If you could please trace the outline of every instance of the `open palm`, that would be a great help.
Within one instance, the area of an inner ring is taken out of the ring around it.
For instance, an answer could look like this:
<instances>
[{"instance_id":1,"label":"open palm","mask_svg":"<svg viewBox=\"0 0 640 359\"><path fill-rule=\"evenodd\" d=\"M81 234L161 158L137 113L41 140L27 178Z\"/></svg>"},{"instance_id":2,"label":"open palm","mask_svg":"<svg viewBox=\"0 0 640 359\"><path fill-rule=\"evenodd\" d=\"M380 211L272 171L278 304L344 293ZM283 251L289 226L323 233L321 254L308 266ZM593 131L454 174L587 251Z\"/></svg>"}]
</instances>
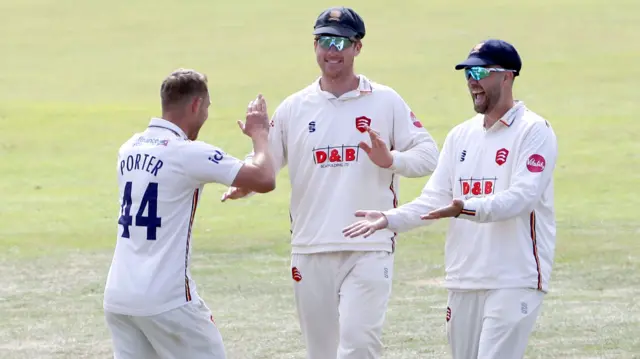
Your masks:
<instances>
[{"instance_id":1,"label":"open palm","mask_svg":"<svg viewBox=\"0 0 640 359\"><path fill-rule=\"evenodd\" d=\"M360 210L355 212L355 217L360 217L365 219L356 222L344 228L342 232L345 237L354 238L360 236L367 238L378 230L386 228L388 224L386 216L380 211L374 211Z\"/></svg>"}]
</instances>

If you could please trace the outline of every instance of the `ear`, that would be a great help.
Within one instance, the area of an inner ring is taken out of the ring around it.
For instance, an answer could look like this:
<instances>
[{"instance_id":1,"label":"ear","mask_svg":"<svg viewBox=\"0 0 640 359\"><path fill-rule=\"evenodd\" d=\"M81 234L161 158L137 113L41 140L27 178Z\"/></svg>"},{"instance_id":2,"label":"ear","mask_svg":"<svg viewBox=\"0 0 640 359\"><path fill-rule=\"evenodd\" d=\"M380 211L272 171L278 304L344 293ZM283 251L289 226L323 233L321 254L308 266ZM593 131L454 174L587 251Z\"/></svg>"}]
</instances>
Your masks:
<instances>
[{"instance_id":1,"label":"ear","mask_svg":"<svg viewBox=\"0 0 640 359\"><path fill-rule=\"evenodd\" d=\"M354 49L355 51L355 55L353 56L358 56L360 53L362 46L362 42L358 41L359 42L356 42Z\"/></svg>"},{"instance_id":2,"label":"ear","mask_svg":"<svg viewBox=\"0 0 640 359\"><path fill-rule=\"evenodd\" d=\"M191 112L193 113L197 113L199 110L203 101L203 98L197 96L195 97L194 97L191 103Z\"/></svg>"},{"instance_id":3,"label":"ear","mask_svg":"<svg viewBox=\"0 0 640 359\"><path fill-rule=\"evenodd\" d=\"M314 39L314 50L316 50L318 45L318 40Z\"/></svg>"}]
</instances>

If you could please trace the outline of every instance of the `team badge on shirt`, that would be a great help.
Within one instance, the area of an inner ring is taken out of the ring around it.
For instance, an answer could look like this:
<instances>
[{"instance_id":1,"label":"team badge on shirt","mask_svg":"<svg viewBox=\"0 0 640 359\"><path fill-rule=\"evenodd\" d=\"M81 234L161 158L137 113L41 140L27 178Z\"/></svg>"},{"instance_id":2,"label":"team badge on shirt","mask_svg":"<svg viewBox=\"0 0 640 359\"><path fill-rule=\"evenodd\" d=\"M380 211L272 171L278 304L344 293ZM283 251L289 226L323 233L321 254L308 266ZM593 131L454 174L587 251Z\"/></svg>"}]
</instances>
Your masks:
<instances>
[{"instance_id":1,"label":"team badge on shirt","mask_svg":"<svg viewBox=\"0 0 640 359\"><path fill-rule=\"evenodd\" d=\"M496 153L495 162L500 166L506 163L508 156L509 152L507 149L503 148L501 149L499 149Z\"/></svg>"},{"instance_id":2,"label":"team badge on shirt","mask_svg":"<svg viewBox=\"0 0 640 359\"><path fill-rule=\"evenodd\" d=\"M370 126L371 124L371 119L365 116L360 116L355 119L355 125L356 129L360 131L362 133L366 132L366 128Z\"/></svg>"}]
</instances>

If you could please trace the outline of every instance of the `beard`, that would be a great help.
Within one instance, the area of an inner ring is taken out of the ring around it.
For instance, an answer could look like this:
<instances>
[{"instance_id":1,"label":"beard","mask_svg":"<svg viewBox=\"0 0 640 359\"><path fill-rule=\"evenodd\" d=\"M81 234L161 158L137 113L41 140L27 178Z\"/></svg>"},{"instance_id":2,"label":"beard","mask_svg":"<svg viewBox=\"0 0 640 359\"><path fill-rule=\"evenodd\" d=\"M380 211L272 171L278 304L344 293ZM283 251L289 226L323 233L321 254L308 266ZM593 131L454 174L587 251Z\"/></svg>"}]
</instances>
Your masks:
<instances>
[{"instance_id":1,"label":"beard","mask_svg":"<svg viewBox=\"0 0 640 359\"><path fill-rule=\"evenodd\" d=\"M480 114L485 114L493 110L498 103L501 96L501 89L496 89L494 90L486 91L478 95L472 95L473 102L475 111Z\"/></svg>"}]
</instances>

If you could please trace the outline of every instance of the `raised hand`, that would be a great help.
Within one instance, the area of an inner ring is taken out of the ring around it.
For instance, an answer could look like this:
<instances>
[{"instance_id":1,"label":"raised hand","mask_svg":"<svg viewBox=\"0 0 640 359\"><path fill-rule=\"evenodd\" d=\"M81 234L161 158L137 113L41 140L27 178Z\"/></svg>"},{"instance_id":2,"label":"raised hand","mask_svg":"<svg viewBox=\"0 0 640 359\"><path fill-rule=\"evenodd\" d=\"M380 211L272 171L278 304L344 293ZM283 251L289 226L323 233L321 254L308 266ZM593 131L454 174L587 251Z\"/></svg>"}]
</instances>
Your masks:
<instances>
[{"instance_id":1,"label":"raised hand","mask_svg":"<svg viewBox=\"0 0 640 359\"><path fill-rule=\"evenodd\" d=\"M373 163L380 167L385 168L390 167L393 163L393 157L385 142L382 139L378 133L369 127L367 127L367 131L369 134L371 142L371 146L364 142L360 142L359 147L363 149L367 154Z\"/></svg>"},{"instance_id":2,"label":"raised hand","mask_svg":"<svg viewBox=\"0 0 640 359\"><path fill-rule=\"evenodd\" d=\"M386 228L388 224L386 217L382 212L378 211L359 210L355 212L355 217L362 217L365 219L356 222L344 228L342 232L345 237L355 238L362 235L365 239L378 230Z\"/></svg>"},{"instance_id":3,"label":"raised hand","mask_svg":"<svg viewBox=\"0 0 640 359\"><path fill-rule=\"evenodd\" d=\"M250 102L247 108L246 118L246 122L238 121L238 125L244 134L250 137L269 131L269 119L267 111L267 104L261 93L254 100Z\"/></svg>"}]
</instances>

